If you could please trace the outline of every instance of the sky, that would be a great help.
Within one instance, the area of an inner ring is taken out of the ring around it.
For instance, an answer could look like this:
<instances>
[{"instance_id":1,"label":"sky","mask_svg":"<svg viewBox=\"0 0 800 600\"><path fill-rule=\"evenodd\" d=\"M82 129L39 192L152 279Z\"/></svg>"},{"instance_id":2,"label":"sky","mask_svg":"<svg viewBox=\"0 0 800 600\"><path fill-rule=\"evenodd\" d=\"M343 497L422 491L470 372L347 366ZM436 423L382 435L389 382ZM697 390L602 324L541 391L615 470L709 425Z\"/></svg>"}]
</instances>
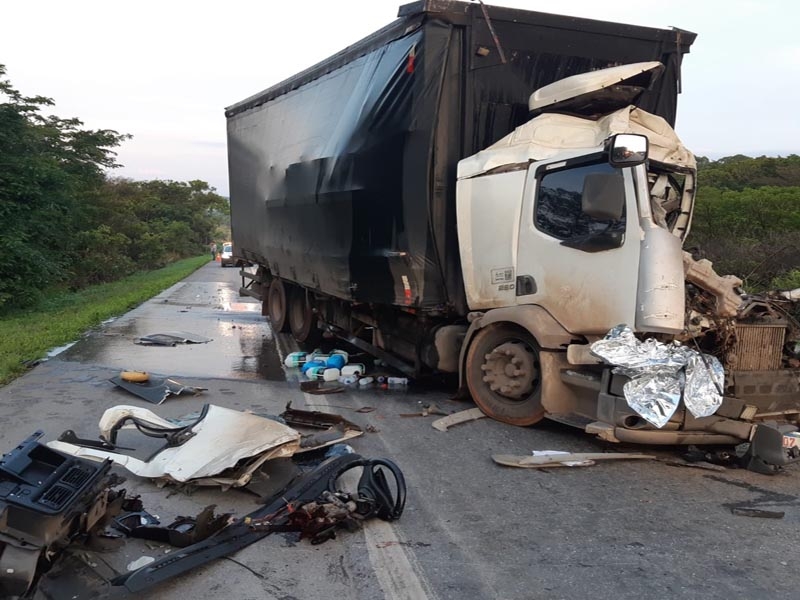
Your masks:
<instances>
[{"instance_id":1,"label":"sky","mask_svg":"<svg viewBox=\"0 0 800 600\"><path fill-rule=\"evenodd\" d=\"M118 161L124 165L113 174L136 179L205 180L226 196L228 191L224 108L274 84L344 48L395 19L401 0L258 1L108 0L6 0L0 30L0 64L5 64L9 81L25 95L45 95L56 100L55 115L80 118L88 128L111 129L134 136L118 149ZM683 64L683 92L678 101L677 133L695 154L717 158L741 153L753 156L800 154L800 38L796 31L800 18L800 4L792 0L671 0L663 2L608 2L597 0L560 0L552 4L536 0L491 0L491 4L662 28L673 26L699 34Z\"/></svg>"}]
</instances>

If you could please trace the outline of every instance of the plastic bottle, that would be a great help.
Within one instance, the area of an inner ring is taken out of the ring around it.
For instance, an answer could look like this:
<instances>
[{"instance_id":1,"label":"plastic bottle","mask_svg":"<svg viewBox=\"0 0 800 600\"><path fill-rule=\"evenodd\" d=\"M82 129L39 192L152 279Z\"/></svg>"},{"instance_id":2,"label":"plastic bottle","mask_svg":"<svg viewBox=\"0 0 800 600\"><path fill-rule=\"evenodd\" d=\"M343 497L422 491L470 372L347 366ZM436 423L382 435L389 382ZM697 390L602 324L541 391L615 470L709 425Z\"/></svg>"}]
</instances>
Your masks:
<instances>
[{"instance_id":1,"label":"plastic bottle","mask_svg":"<svg viewBox=\"0 0 800 600\"><path fill-rule=\"evenodd\" d=\"M408 379L401 377L388 377L387 382L388 386L406 386L408 383Z\"/></svg>"},{"instance_id":2,"label":"plastic bottle","mask_svg":"<svg viewBox=\"0 0 800 600\"><path fill-rule=\"evenodd\" d=\"M326 367L325 362L321 361L309 360L301 366L301 370L303 373L307 373L309 369L316 367Z\"/></svg>"},{"instance_id":3,"label":"plastic bottle","mask_svg":"<svg viewBox=\"0 0 800 600\"><path fill-rule=\"evenodd\" d=\"M346 351L337 349L333 349L335 350L331 351L331 355L339 355L343 356L345 360L345 364L349 363L349 353Z\"/></svg>"},{"instance_id":4,"label":"plastic bottle","mask_svg":"<svg viewBox=\"0 0 800 600\"><path fill-rule=\"evenodd\" d=\"M326 368L322 374L322 379L327 382L337 381L340 375L340 370L337 368Z\"/></svg>"},{"instance_id":5,"label":"plastic bottle","mask_svg":"<svg viewBox=\"0 0 800 600\"><path fill-rule=\"evenodd\" d=\"M372 377L366 377L359 379L359 385L362 386L366 386L372 384L374 380Z\"/></svg>"},{"instance_id":6,"label":"plastic bottle","mask_svg":"<svg viewBox=\"0 0 800 600\"><path fill-rule=\"evenodd\" d=\"M334 368L338 370L346 365L346 358L339 354L332 354L326 361L326 365L330 368Z\"/></svg>"},{"instance_id":7,"label":"plastic bottle","mask_svg":"<svg viewBox=\"0 0 800 600\"><path fill-rule=\"evenodd\" d=\"M354 375L350 374L351 375L341 375L338 379L339 382L345 385L353 385L358 381L358 377Z\"/></svg>"},{"instance_id":8,"label":"plastic bottle","mask_svg":"<svg viewBox=\"0 0 800 600\"><path fill-rule=\"evenodd\" d=\"M341 368L342 375L350 375L359 376L363 375L366 371L365 365L361 364L354 364L350 365L346 365Z\"/></svg>"},{"instance_id":9,"label":"plastic bottle","mask_svg":"<svg viewBox=\"0 0 800 600\"><path fill-rule=\"evenodd\" d=\"M284 362L285 366L289 368L298 367L302 365L306 362L307 358L307 352L293 352L287 355Z\"/></svg>"},{"instance_id":10,"label":"plastic bottle","mask_svg":"<svg viewBox=\"0 0 800 600\"><path fill-rule=\"evenodd\" d=\"M328 369L323 365L319 366L314 366L310 368L305 371L305 375L310 379L322 379L324 376L324 372Z\"/></svg>"},{"instance_id":11,"label":"plastic bottle","mask_svg":"<svg viewBox=\"0 0 800 600\"><path fill-rule=\"evenodd\" d=\"M330 354L324 353L323 354L321 350L317 349L309 354L307 360L320 361L327 361L328 358L330 358Z\"/></svg>"}]
</instances>

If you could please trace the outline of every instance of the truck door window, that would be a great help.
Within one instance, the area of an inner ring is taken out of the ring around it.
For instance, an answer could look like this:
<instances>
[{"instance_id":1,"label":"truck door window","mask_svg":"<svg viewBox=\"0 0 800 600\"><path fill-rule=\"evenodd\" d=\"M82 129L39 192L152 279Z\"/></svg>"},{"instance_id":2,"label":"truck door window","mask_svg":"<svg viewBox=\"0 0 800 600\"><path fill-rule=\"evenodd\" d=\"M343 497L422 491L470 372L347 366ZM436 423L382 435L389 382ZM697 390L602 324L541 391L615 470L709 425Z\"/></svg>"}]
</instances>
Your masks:
<instances>
[{"instance_id":1,"label":"truck door window","mask_svg":"<svg viewBox=\"0 0 800 600\"><path fill-rule=\"evenodd\" d=\"M585 164L545 173L539 179L534 218L536 228L553 237L562 240L608 232L624 232L626 216L624 210L620 219L611 220L593 218L582 212L582 197L586 176L592 174L617 174L622 177L621 170L613 167L604 161L592 164Z\"/></svg>"}]
</instances>

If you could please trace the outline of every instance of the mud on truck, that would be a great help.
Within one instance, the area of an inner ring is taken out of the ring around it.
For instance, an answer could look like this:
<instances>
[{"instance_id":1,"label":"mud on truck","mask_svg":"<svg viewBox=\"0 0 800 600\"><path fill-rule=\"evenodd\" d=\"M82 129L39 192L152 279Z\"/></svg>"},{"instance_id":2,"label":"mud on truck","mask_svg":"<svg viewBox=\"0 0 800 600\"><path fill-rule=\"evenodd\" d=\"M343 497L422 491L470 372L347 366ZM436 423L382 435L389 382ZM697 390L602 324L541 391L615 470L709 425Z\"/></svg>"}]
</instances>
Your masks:
<instances>
[{"instance_id":1,"label":"mud on truck","mask_svg":"<svg viewBox=\"0 0 800 600\"><path fill-rule=\"evenodd\" d=\"M233 240L237 261L258 266L244 271L242 292L260 299L275 331L290 331L299 342L311 342L323 331L337 335L413 376L434 372L457 373L460 384L488 416L514 425L531 425L546 417L573 425L611 442L732 446L748 443L744 460L751 468L771 472L799 456L794 434L800 413L800 372L797 361L798 328L777 296L744 297L737 278L718 276L708 261L696 260L681 249L690 228L696 188L696 161L674 132L682 59L696 35L679 29L657 29L445 0L425 0L401 6L395 22L314 66L226 109Z\"/></svg>"}]
</instances>

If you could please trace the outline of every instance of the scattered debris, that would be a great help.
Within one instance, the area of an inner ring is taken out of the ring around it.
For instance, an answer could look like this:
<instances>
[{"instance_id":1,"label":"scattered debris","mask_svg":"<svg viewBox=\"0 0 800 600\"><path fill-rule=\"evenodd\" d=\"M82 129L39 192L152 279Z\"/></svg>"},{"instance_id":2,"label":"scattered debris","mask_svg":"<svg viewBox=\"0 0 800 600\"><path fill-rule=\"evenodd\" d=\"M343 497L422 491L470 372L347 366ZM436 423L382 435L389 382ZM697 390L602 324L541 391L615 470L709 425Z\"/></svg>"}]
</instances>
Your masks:
<instances>
[{"instance_id":1,"label":"scattered debris","mask_svg":"<svg viewBox=\"0 0 800 600\"><path fill-rule=\"evenodd\" d=\"M300 447L296 452L303 452L317 449L335 444L341 443L358 436L363 435L363 429L339 415L314 411L308 411L291 408L291 402L288 402L285 411L278 416L287 424L294 427L304 427L323 430L323 431L311 434L305 434L301 436Z\"/></svg>"},{"instance_id":2,"label":"scattered debris","mask_svg":"<svg viewBox=\"0 0 800 600\"><path fill-rule=\"evenodd\" d=\"M785 511L774 511L761 509L740 507L735 507L730 509L733 515L761 518L780 519L785 516Z\"/></svg>"},{"instance_id":3,"label":"scattered debris","mask_svg":"<svg viewBox=\"0 0 800 600\"><path fill-rule=\"evenodd\" d=\"M49 442L48 446L71 455L100 461L111 460L138 476L170 483L185 483L190 481L199 485L215 485L239 487L247 484L253 472L269 459L289 455L300 449L300 433L272 419L208 404L204 406L199 417L188 425L178 426L173 422L162 418L146 409L132 406L117 406L106 410L100 421L100 438L108 443L115 445L118 431L123 428L135 428L148 437L164 438L166 444L146 461L114 451L76 445L60 441Z\"/></svg>"},{"instance_id":4,"label":"scattered debris","mask_svg":"<svg viewBox=\"0 0 800 600\"><path fill-rule=\"evenodd\" d=\"M401 517L405 504L406 490L404 478L399 468L389 459L366 459L356 454L348 454L326 460L286 489L269 499L262 507L242 518L236 519L205 540L187 547L176 554L165 556L136 570L121 575L113 580L112 585L124 586L132 593L142 592L166 580L219 558L227 556L277 531L299 531L314 544L333 538L337 529L355 527L365 520L374 517L389 521ZM355 467L363 470L355 493L344 492L338 488L341 475Z\"/></svg>"},{"instance_id":5,"label":"scattered debris","mask_svg":"<svg viewBox=\"0 0 800 600\"><path fill-rule=\"evenodd\" d=\"M436 429L443 432L448 430L448 428L459 424L468 422L486 417L486 416L479 408L475 407L476 408L469 409L454 413L433 422L432 426Z\"/></svg>"},{"instance_id":6,"label":"scattered debris","mask_svg":"<svg viewBox=\"0 0 800 600\"><path fill-rule=\"evenodd\" d=\"M375 408L370 406L363 406L355 410L355 412L360 413L368 413L372 412L376 409Z\"/></svg>"},{"instance_id":7,"label":"scattered debris","mask_svg":"<svg viewBox=\"0 0 800 600\"><path fill-rule=\"evenodd\" d=\"M183 548L204 540L223 528L229 523L232 513L226 513L218 515L213 514L217 505L210 505L205 508L195 517L178 516L173 522L166 526L161 526L157 524L143 524L130 530L128 536L166 544L176 547ZM139 567L132 568L130 566L127 570L134 570Z\"/></svg>"},{"instance_id":8,"label":"scattered debris","mask_svg":"<svg viewBox=\"0 0 800 600\"><path fill-rule=\"evenodd\" d=\"M161 404L170 395L179 395L183 393L187 393L195 395L207 390L207 388L188 386L169 378L151 377L147 373L130 371L125 373L139 373L147 377L138 382L124 379L122 375L110 378L110 381L121 388L152 404ZM125 375L131 377L134 375Z\"/></svg>"},{"instance_id":9,"label":"scattered debris","mask_svg":"<svg viewBox=\"0 0 800 600\"><path fill-rule=\"evenodd\" d=\"M506 466L529 468L544 468L568 466L588 466L595 465L594 461L615 460L634 460L641 459L650 460L656 457L649 455L630 453L573 453L569 452L555 453L559 451L544 451L538 455L525 456L507 455L492 455L492 459L497 463Z\"/></svg>"},{"instance_id":10,"label":"scattered debris","mask_svg":"<svg viewBox=\"0 0 800 600\"><path fill-rule=\"evenodd\" d=\"M200 412L177 420L165 419L144 408L129 406L116 406L105 411L99 423L100 440L81 440L70 429L56 441L49 442L48 446L71 455L98 461L111 460L138 476L153 479L161 483L191 483L195 485L218 485L224 488L246 486L254 473L267 461L325 447L363 435L362 429L339 415L288 409L278 419L206 404ZM119 452L132 449L116 446L118 432L123 428L137 430L145 436L165 439L165 445L146 461ZM324 430L306 435L294 430L292 425Z\"/></svg>"},{"instance_id":11,"label":"scattered debris","mask_svg":"<svg viewBox=\"0 0 800 600\"><path fill-rule=\"evenodd\" d=\"M450 414L440 408L435 404L423 404L421 412L415 413L402 413L398 416L405 417L420 417L418 416L426 417L430 415L444 415L446 416Z\"/></svg>"},{"instance_id":12,"label":"scattered debris","mask_svg":"<svg viewBox=\"0 0 800 600\"><path fill-rule=\"evenodd\" d=\"M44 432L38 430L0 459L0 597L5 598L26 596L35 589L41 575L51 567L70 543L79 539L88 544L125 505L125 490L114 491L110 489L121 481L110 472L111 464L108 460L99 464L65 455L38 443Z\"/></svg>"},{"instance_id":13,"label":"scattered debris","mask_svg":"<svg viewBox=\"0 0 800 600\"><path fill-rule=\"evenodd\" d=\"M168 346L173 347L179 344L199 344L211 342L213 338L209 338L195 334L184 332L165 332L161 333L152 334L140 337L134 340L135 344L151 346L153 345L160 346Z\"/></svg>"}]
</instances>

